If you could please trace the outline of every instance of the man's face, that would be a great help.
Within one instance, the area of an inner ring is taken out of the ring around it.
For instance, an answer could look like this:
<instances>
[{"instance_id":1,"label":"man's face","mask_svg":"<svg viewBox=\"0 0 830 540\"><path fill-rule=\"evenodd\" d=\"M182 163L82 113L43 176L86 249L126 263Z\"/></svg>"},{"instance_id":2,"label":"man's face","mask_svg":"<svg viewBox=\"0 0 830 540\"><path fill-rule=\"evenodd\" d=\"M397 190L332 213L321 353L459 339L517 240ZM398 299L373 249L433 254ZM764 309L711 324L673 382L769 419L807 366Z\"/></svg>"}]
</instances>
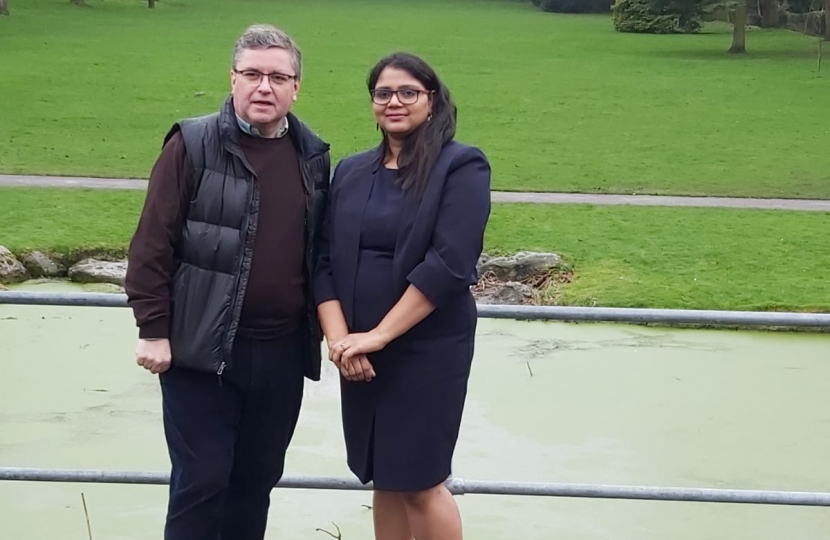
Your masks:
<instances>
[{"instance_id":1,"label":"man's face","mask_svg":"<svg viewBox=\"0 0 830 540\"><path fill-rule=\"evenodd\" d=\"M300 85L293 67L291 53L285 49L273 47L268 49L244 49L238 58L236 67L231 73L232 96L235 110L238 115L268 136L276 133L297 97Z\"/></svg>"}]
</instances>

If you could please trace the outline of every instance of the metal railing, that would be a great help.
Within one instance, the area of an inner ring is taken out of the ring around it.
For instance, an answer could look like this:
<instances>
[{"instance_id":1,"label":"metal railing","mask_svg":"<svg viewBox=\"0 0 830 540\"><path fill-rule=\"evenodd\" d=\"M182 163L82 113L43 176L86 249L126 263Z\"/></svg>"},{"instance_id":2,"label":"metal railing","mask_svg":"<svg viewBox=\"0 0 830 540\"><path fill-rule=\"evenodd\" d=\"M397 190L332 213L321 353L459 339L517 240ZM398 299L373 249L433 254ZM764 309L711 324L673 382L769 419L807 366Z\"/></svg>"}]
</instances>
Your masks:
<instances>
[{"instance_id":1,"label":"metal railing","mask_svg":"<svg viewBox=\"0 0 830 540\"><path fill-rule=\"evenodd\" d=\"M741 311L662 309L558 306L501 305L478 304L478 313L481 318L583 322L613 322L727 326L803 328L830 328L830 313L763 312ZM126 295L110 293L42 293L7 291L0 293L0 304L108 307L127 307Z\"/></svg>"},{"instance_id":2,"label":"metal railing","mask_svg":"<svg viewBox=\"0 0 830 540\"><path fill-rule=\"evenodd\" d=\"M445 484L454 495L478 494L638 500L690 502L727 503L800 506L830 506L830 493L669 487L555 483L535 483L467 480L453 477ZM166 485L169 481L169 475L163 473L119 471L42 469L27 468L0 468L0 481L22 481L123 484ZM278 483L277 488L359 491L372 490L371 484L364 485L353 479L330 477L286 476Z\"/></svg>"},{"instance_id":3,"label":"metal railing","mask_svg":"<svg viewBox=\"0 0 830 540\"><path fill-rule=\"evenodd\" d=\"M536 483L481 481L452 478L446 484L454 495L477 494L664 501L803 506L830 506L830 493L814 492L614 485L558 483ZM478 305L479 316L483 318L505 318L509 319L714 325L812 328L830 328L830 314L715 311L706 310L632 309L627 308ZM23 468L0 467L0 481L54 482L163 485L169 483L169 474L155 472ZM0 304L66 306L127 307L126 296L122 294L98 293L41 293L0 291ZM372 489L371 484L364 485L353 479L326 477L285 476L276 487L283 488L362 491Z\"/></svg>"}]
</instances>

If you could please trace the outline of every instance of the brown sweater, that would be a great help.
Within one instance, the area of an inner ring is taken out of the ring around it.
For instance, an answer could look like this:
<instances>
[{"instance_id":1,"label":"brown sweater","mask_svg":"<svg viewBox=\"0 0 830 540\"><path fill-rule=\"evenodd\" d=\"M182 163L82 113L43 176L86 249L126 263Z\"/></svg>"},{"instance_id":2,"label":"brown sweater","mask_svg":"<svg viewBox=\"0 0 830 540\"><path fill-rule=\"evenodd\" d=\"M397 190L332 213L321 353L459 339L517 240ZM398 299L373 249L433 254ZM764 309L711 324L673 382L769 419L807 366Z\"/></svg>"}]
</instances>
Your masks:
<instances>
[{"instance_id":1,"label":"brown sweater","mask_svg":"<svg viewBox=\"0 0 830 540\"><path fill-rule=\"evenodd\" d=\"M260 197L259 219L249 280L241 315L239 336L259 339L272 339L289 334L300 327L305 307L305 279L303 270L305 251L305 196L296 151L289 136L278 139L264 139L240 134L240 145L246 158L256 173ZM167 144L151 172L144 209L130 247L126 287L142 339L165 338L169 336L170 312L169 286L177 265L174 257L174 247L184 223L193 187L192 166L187 158L181 134L176 133Z\"/></svg>"}]
</instances>

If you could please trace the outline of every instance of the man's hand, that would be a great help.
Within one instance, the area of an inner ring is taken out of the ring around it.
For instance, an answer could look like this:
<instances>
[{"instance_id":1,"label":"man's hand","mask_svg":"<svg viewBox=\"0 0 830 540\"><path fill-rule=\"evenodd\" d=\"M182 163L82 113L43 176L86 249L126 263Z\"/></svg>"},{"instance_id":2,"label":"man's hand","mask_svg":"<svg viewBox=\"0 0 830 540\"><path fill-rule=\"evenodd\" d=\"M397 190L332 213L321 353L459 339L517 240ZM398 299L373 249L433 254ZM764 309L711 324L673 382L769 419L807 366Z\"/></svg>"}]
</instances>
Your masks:
<instances>
[{"instance_id":1,"label":"man's hand","mask_svg":"<svg viewBox=\"0 0 830 540\"><path fill-rule=\"evenodd\" d=\"M140 339L136 348L136 363L154 374L163 373L169 369L171 362L171 352L169 340L167 339L150 340Z\"/></svg>"}]
</instances>

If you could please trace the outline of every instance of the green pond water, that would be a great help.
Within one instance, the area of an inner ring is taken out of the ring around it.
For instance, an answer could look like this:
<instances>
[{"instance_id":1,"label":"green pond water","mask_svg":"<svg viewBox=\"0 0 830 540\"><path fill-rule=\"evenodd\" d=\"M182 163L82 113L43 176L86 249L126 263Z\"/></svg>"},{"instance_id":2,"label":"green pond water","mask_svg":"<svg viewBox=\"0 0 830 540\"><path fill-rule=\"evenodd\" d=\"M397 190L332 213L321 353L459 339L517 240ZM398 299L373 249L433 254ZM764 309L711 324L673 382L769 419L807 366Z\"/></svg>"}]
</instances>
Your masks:
<instances>
[{"instance_id":1,"label":"green pond water","mask_svg":"<svg viewBox=\"0 0 830 540\"><path fill-rule=\"evenodd\" d=\"M469 397L456 455L454 475L466 479L821 491L830 490L830 335L652 328L615 324L571 324L481 319ZM168 463L160 417L160 396L157 379L134 364L135 327L128 309L0 305L0 466L167 471ZM578 540L830 540L830 510L822 508L477 495L458 496L467 539ZM69 484L0 481L0 540L83 540L88 538L81 493L86 497L94 540L161 539L167 492L164 486ZM327 539L338 524L343 540L372 539L371 493L286 489L274 490L268 539ZM321 382L307 384L304 406L287 461L287 474L348 477L341 431L336 373L328 363ZM64 284L37 284L17 288L42 291L79 290Z\"/></svg>"}]
</instances>

